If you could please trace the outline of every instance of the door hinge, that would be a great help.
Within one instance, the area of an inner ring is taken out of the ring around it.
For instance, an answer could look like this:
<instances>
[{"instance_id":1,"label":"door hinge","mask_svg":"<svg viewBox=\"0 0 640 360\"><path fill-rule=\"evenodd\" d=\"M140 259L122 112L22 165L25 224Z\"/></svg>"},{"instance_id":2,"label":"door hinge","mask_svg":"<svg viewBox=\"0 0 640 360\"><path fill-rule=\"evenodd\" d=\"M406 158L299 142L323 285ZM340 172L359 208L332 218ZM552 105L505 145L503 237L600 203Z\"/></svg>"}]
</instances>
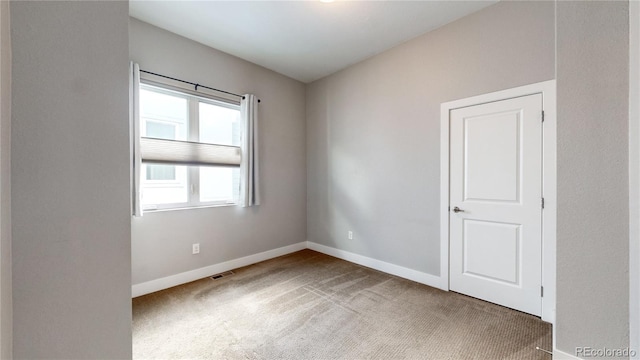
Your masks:
<instances>
[{"instance_id":1,"label":"door hinge","mask_svg":"<svg viewBox=\"0 0 640 360\"><path fill-rule=\"evenodd\" d=\"M545 206L545 202L544 198L541 198L541 206L543 210Z\"/></svg>"},{"instance_id":2,"label":"door hinge","mask_svg":"<svg viewBox=\"0 0 640 360\"><path fill-rule=\"evenodd\" d=\"M540 291L540 293L541 295L539 296L543 297L544 295L544 289L542 285L540 288L541 293Z\"/></svg>"},{"instance_id":3,"label":"door hinge","mask_svg":"<svg viewBox=\"0 0 640 360\"><path fill-rule=\"evenodd\" d=\"M542 118L541 116L542 122L544 122L545 118L545 114L543 110L542 113Z\"/></svg>"}]
</instances>

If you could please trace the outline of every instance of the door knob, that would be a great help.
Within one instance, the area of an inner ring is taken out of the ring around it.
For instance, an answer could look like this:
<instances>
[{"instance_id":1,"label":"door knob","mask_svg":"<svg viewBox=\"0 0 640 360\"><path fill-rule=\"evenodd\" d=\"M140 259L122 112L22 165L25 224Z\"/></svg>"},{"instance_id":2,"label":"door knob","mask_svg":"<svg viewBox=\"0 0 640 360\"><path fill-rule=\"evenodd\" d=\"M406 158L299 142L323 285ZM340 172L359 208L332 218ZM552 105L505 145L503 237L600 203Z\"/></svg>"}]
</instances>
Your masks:
<instances>
[{"instance_id":1,"label":"door knob","mask_svg":"<svg viewBox=\"0 0 640 360\"><path fill-rule=\"evenodd\" d=\"M464 212L464 210L463 210L456 206L456 207L453 208L453 212L457 213L462 212Z\"/></svg>"}]
</instances>

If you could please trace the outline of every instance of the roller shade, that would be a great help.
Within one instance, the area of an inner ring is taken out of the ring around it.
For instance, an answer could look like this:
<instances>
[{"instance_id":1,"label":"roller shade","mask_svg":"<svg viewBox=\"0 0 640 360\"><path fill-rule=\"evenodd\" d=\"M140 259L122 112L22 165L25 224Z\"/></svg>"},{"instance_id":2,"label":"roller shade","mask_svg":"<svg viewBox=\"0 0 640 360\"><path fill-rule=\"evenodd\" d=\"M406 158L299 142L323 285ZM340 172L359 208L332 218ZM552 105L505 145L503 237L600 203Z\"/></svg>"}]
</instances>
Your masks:
<instances>
[{"instance_id":1,"label":"roller shade","mask_svg":"<svg viewBox=\"0 0 640 360\"><path fill-rule=\"evenodd\" d=\"M215 166L239 167L242 159L240 147L183 141L141 137L140 140L142 163L150 163L180 165Z\"/></svg>"}]
</instances>

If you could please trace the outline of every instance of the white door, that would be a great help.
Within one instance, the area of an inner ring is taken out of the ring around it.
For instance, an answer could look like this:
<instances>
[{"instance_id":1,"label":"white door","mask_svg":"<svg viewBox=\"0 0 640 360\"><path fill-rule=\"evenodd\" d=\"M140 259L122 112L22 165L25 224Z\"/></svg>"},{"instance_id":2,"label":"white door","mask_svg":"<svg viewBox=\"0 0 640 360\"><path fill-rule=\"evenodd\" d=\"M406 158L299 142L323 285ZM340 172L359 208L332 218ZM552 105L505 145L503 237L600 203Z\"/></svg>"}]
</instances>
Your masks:
<instances>
[{"instance_id":1,"label":"white door","mask_svg":"<svg viewBox=\"0 0 640 360\"><path fill-rule=\"evenodd\" d=\"M465 294L535 315L541 315L542 173L542 94L530 95L451 110L450 117L450 289Z\"/></svg>"}]
</instances>

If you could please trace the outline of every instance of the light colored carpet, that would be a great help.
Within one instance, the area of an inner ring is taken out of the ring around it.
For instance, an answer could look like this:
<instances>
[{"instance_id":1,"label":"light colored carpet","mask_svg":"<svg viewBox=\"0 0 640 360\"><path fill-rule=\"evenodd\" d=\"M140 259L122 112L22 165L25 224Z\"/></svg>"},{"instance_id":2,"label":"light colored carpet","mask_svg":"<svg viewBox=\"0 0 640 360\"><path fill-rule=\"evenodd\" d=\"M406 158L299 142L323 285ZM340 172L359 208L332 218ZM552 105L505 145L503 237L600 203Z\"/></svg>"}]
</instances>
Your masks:
<instances>
[{"instance_id":1,"label":"light colored carpet","mask_svg":"<svg viewBox=\"0 0 640 360\"><path fill-rule=\"evenodd\" d=\"M549 350L551 346L551 325L529 315L451 292L446 292L360 266L309 250L299 252L236 270L234 275L215 280L209 278L133 299L133 359L140 359L474 359L548 359L552 357L534 349L536 345Z\"/></svg>"}]
</instances>

